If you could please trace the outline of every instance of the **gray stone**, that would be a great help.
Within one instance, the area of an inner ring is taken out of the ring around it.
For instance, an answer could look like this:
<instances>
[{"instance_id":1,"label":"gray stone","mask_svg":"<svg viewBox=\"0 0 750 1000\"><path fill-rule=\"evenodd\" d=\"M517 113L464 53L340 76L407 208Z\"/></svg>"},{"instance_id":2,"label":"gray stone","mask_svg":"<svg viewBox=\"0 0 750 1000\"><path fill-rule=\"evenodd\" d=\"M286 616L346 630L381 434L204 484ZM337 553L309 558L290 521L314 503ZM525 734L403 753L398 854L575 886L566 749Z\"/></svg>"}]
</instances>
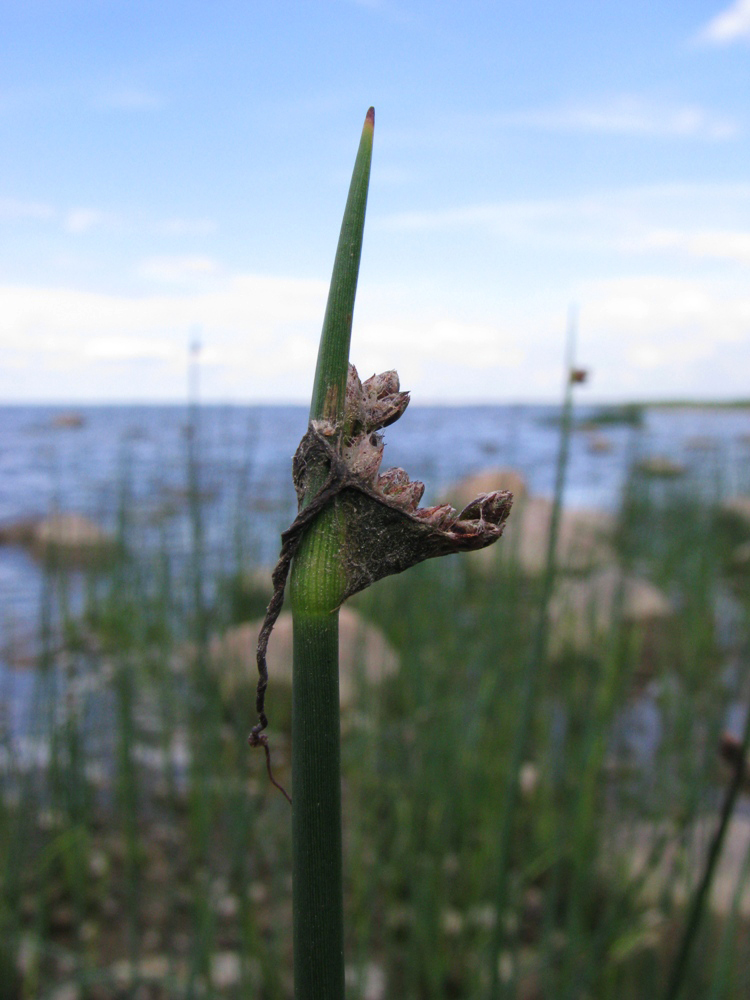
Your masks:
<instances>
[{"instance_id":1,"label":"gray stone","mask_svg":"<svg viewBox=\"0 0 750 1000\"><path fill-rule=\"evenodd\" d=\"M607 633L618 614L626 626L639 629L650 641L657 641L658 635L674 617L674 609L668 597L658 588L647 580L631 575L624 576L613 566L581 579L563 577L559 579L549 606L550 636L550 650L553 656L568 650L579 653L590 651Z\"/></svg>"},{"instance_id":2,"label":"gray stone","mask_svg":"<svg viewBox=\"0 0 750 1000\"><path fill-rule=\"evenodd\" d=\"M627 859L633 878L643 878L642 898L644 902L659 905L667 893L678 905L686 905L695 889L696 882L702 872L706 857L718 820L716 814L710 813L703 816L690 827L686 834L663 824L642 823L636 826L631 824L617 832L612 846L616 856ZM727 917L731 912L737 895L744 862L750 848L750 817L737 815L730 820L712 884L709 902L710 909L719 917ZM746 880L737 900L739 916L743 919L750 919L750 881ZM651 864L653 845L666 836L666 848L660 853L658 864Z\"/></svg>"},{"instance_id":3,"label":"gray stone","mask_svg":"<svg viewBox=\"0 0 750 1000\"><path fill-rule=\"evenodd\" d=\"M85 424L85 419L82 414L75 412L68 412L56 415L52 421L52 427L56 429L81 429Z\"/></svg>"},{"instance_id":4,"label":"gray stone","mask_svg":"<svg viewBox=\"0 0 750 1000\"><path fill-rule=\"evenodd\" d=\"M114 547L114 538L95 522L81 514L59 512L39 522L35 526L29 543L32 553L39 558L55 559L63 566L78 566L98 561L112 554Z\"/></svg>"},{"instance_id":5,"label":"gray stone","mask_svg":"<svg viewBox=\"0 0 750 1000\"><path fill-rule=\"evenodd\" d=\"M750 496L746 495L736 495L729 498L722 503L720 509L720 515L723 521L729 525L745 533L750 533Z\"/></svg>"},{"instance_id":6,"label":"gray stone","mask_svg":"<svg viewBox=\"0 0 750 1000\"><path fill-rule=\"evenodd\" d=\"M750 540L739 545L733 550L731 558L732 567L739 572L746 573L750 572Z\"/></svg>"},{"instance_id":7,"label":"gray stone","mask_svg":"<svg viewBox=\"0 0 750 1000\"><path fill-rule=\"evenodd\" d=\"M636 468L640 472L644 475L656 478L674 478L682 475L686 472L686 468L683 464L663 455L652 455L644 458L638 462Z\"/></svg>"},{"instance_id":8,"label":"gray stone","mask_svg":"<svg viewBox=\"0 0 750 1000\"><path fill-rule=\"evenodd\" d=\"M350 608L342 607L339 620L340 707L346 708L353 704L360 683L376 685L399 670L399 663L397 655L381 631ZM229 701L240 688L256 685L255 652L261 621L255 621L235 627L211 642L210 655L213 666L219 673L223 697ZM267 655L270 683L292 686L292 614L284 611L279 617L270 638Z\"/></svg>"},{"instance_id":9,"label":"gray stone","mask_svg":"<svg viewBox=\"0 0 750 1000\"><path fill-rule=\"evenodd\" d=\"M452 487L444 499L449 502L460 511L479 495L500 490L507 490L513 493L515 505L523 500L528 494L527 484L521 473L514 469L502 467L481 470L466 477Z\"/></svg>"},{"instance_id":10,"label":"gray stone","mask_svg":"<svg viewBox=\"0 0 750 1000\"><path fill-rule=\"evenodd\" d=\"M551 499L530 496L513 505L503 536L496 546L467 555L472 565L480 570L489 571L497 565L498 560L517 565L522 574L535 577L545 571L553 506ZM560 518L556 551L556 565L561 571L581 573L610 564L615 557L610 540L615 528L615 518L607 512L591 509L563 509Z\"/></svg>"},{"instance_id":11,"label":"gray stone","mask_svg":"<svg viewBox=\"0 0 750 1000\"><path fill-rule=\"evenodd\" d=\"M239 954L234 951L220 951L211 956L211 982L214 988L220 990L229 990L238 987L242 980L242 962ZM257 959L249 959L246 963L246 974L251 983L256 987L260 985L262 977L260 965Z\"/></svg>"}]
</instances>

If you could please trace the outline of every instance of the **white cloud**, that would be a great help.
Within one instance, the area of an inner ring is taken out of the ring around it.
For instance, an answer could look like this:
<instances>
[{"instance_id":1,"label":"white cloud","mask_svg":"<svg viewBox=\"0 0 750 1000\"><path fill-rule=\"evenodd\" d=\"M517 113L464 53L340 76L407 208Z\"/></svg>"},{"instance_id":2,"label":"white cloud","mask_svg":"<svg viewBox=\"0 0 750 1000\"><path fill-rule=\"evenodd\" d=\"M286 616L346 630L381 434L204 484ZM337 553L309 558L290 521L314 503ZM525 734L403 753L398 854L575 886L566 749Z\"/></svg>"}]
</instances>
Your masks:
<instances>
[{"instance_id":1,"label":"white cloud","mask_svg":"<svg viewBox=\"0 0 750 1000\"><path fill-rule=\"evenodd\" d=\"M750 263L750 186L741 184L662 184L540 201L477 204L390 217L379 224L429 234L426 238L445 247L477 245L491 255L500 253L519 263L512 284L506 281L493 305L487 295L481 309L499 325L494 351L482 335L458 334L447 354L454 361L453 380L491 398L555 397L558 392L563 320L560 315L570 300L581 305L581 361L595 370L590 395L601 398L725 397L747 395L747 372L750 365L750 295L744 266ZM425 357L434 357L428 329L416 333ZM478 357L495 373L493 382L470 365ZM440 390L447 399L452 391L446 365ZM416 335L405 329L399 338L404 346ZM414 368L418 384L424 364ZM427 380L423 391L436 398ZM436 385L434 366L430 371L431 384Z\"/></svg>"},{"instance_id":2,"label":"white cloud","mask_svg":"<svg viewBox=\"0 0 750 1000\"><path fill-rule=\"evenodd\" d=\"M61 288L0 287L0 380L6 398L33 398L35 384L65 399L184 399L188 343L199 329L207 398L303 401L309 393L326 293L325 283L245 274L221 281L221 286L202 294L179 293L132 298ZM738 395L746 391L747 358L750 353L750 297L743 285L645 275L585 282L573 290L581 306L580 360L593 369L592 395L601 398ZM363 375L396 366L416 402L558 398L561 384L564 313L527 296L514 318L460 319L456 310L444 309L437 315L415 318L372 291L355 325L352 358Z\"/></svg>"},{"instance_id":3,"label":"white cloud","mask_svg":"<svg viewBox=\"0 0 750 1000\"><path fill-rule=\"evenodd\" d=\"M138 274L148 280L170 284L185 284L198 279L216 274L218 270L218 265L211 257L194 255L192 256L156 256L145 259L137 267Z\"/></svg>"},{"instance_id":4,"label":"white cloud","mask_svg":"<svg viewBox=\"0 0 750 1000\"><path fill-rule=\"evenodd\" d=\"M750 298L745 275L736 268L692 265L687 277L684 256L748 263L750 252L750 187L674 185L603 194L592 198L468 207L425 220L446 226L483 224L489 207L493 227L509 226L529 240L537 270L494 297L477 283L468 312L449 290L435 299L430 285L415 294L407 277L392 289L364 283L355 319L352 358L364 376L396 366L417 402L559 398L565 313L569 300L581 305L581 362L595 370L591 395L603 398L744 395L750 352ZM112 295L61 287L0 286L0 390L5 398L128 399L183 399L185 391L188 342L199 336L206 399L303 400L309 395L328 283L253 274L230 275L209 256L153 257L141 262L141 273L172 284L148 296ZM547 275L535 248L551 229L561 248L570 246L564 234L583 227L593 239L609 240L621 256L602 269L601 254L573 257L579 280ZM687 204L700 213L737 219L737 226L686 226L681 214ZM622 273L670 262L670 254L679 265L669 273Z\"/></svg>"},{"instance_id":5,"label":"white cloud","mask_svg":"<svg viewBox=\"0 0 750 1000\"><path fill-rule=\"evenodd\" d=\"M688 105L675 107L656 104L634 96L624 95L600 104L575 106L565 105L554 108L524 111L501 115L497 120L501 125L561 132L583 132L669 138L694 138L714 140L731 138L738 134L740 126L734 121L694 105Z\"/></svg>"},{"instance_id":6,"label":"white cloud","mask_svg":"<svg viewBox=\"0 0 750 1000\"><path fill-rule=\"evenodd\" d=\"M586 360L593 368L597 386L605 386L614 395L654 398L667 397L723 398L747 395L746 376L748 355L750 351L750 296L743 290L716 283L643 275L590 283L581 289L584 306L582 314Z\"/></svg>"},{"instance_id":7,"label":"white cloud","mask_svg":"<svg viewBox=\"0 0 750 1000\"><path fill-rule=\"evenodd\" d=\"M0 286L0 342L18 344L30 335L53 331L62 335L115 333L129 335L152 335L156 333L178 331L178 339L184 331L199 323L212 332L246 335L249 330L256 341L260 339L254 328L267 328L272 324L293 324L322 317L321 307L325 304L326 287L323 282L251 275L241 275L224 282L220 288L204 294L182 294L133 297L110 295L60 287Z\"/></svg>"},{"instance_id":8,"label":"white cloud","mask_svg":"<svg viewBox=\"0 0 750 1000\"><path fill-rule=\"evenodd\" d=\"M528 201L493 202L394 214L373 220L373 226L388 230L449 234L461 232L503 241L506 246L570 253L607 253L621 257L658 251L664 255L671 253L676 263L686 253L699 257L744 261L750 224L750 184L657 184L643 187L596 192L576 197Z\"/></svg>"},{"instance_id":9,"label":"white cloud","mask_svg":"<svg viewBox=\"0 0 750 1000\"><path fill-rule=\"evenodd\" d=\"M100 294L65 288L0 287L0 350L16 374L15 389L27 391L37 372L63 372L56 388L64 397L95 398L104 391L119 398L148 398L149 394L178 399L184 396L187 342L200 329L201 361L218 396L299 401L309 396L327 290L324 282L242 274L205 293L157 295L138 298ZM353 359L367 375L397 365L422 400L471 398L473 389L490 397L501 385L511 392L527 360L528 337L491 322L468 322L449 316L419 320L389 313L387 303L378 315L365 317L356 325ZM26 370L28 379L18 377Z\"/></svg>"},{"instance_id":10,"label":"white cloud","mask_svg":"<svg viewBox=\"0 0 750 1000\"><path fill-rule=\"evenodd\" d=\"M705 326L721 306L706 284L657 276L646 275L606 280L590 284L585 297L587 322L599 324L611 331L630 335L651 337L666 334L670 331L685 331L686 327Z\"/></svg>"},{"instance_id":11,"label":"white cloud","mask_svg":"<svg viewBox=\"0 0 750 1000\"><path fill-rule=\"evenodd\" d=\"M700 41L718 45L727 44L743 39L750 39L750 0L735 0L737 1L711 19L699 33L698 37Z\"/></svg>"},{"instance_id":12,"label":"white cloud","mask_svg":"<svg viewBox=\"0 0 750 1000\"><path fill-rule=\"evenodd\" d=\"M676 249L695 257L728 260L750 265L750 231L728 231L724 230L702 231L657 230L647 235L644 247L659 249Z\"/></svg>"},{"instance_id":13,"label":"white cloud","mask_svg":"<svg viewBox=\"0 0 750 1000\"><path fill-rule=\"evenodd\" d=\"M190 218L178 217L159 219L137 214L126 218L116 212L88 206L63 207L51 205L42 201L23 200L11 197L0 197L0 224L9 224L32 220L60 226L69 234L80 234L101 227L128 233L140 233L163 237L208 236L213 234L219 229L215 220L205 217Z\"/></svg>"},{"instance_id":14,"label":"white cloud","mask_svg":"<svg viewBox=\"0 0 750 1000\"><path fill-rule=\"evenodd\" d=\"M151 339L134 336L115 335L90 338L82 343L81 353L84 358L100 359L112 361L149 360L153 359L166 360L181 360L185 352L179 346L164 339Z\"/></svg>"},{"instance_id":15,"label":"white cloud","mask_svg":"<svg viewBox=\"0 0 750 1000\"><path fill-rule=\"evenodd\" d=\"M47 221L55 217L55 210L49 205L39 202L27 202L9 198L0 198L0 222L13 222L25 219L32 219L42 221Z\"/></svg>"},{"instance_id":16,"label":"white cloud","mask_svg":"<svg viewBox=\"0 0 750 1000\"><path fill-rule=\"evenodd\" d=\"M608 399L683 397L718 398L747 395L746 376L750 354L750 296L744 285L637 274L632 277L583 282L570 290L572 299L581 302L579 361L592 370L592 380L581 398ZM467 323L450 314L437 321L421 322L398 316L357 327L353 357L363 375L396 365L415 402L453 402L479 400L559 399L562 382L564 327L564 303L557 311L526 296L514 320L506 316L502 322Z\"/></svg>"},{"instance_id":17,"label":"white cloud","mask_svg":"<svg viewBox=\"0 0 750 1000\"><path fill-rule=\"evenodd\" d=\"M112 220L108 215L95 209L81 207L69 210L65 216L65 227L68 232L74 234L81 234Z\"/></svg>"},{"instance_id":18,"label":"white cloud","mask_svg":"<svg viewBox=\"0 0 750 1000\"><path fill-rule=\"evenodd\" d=\"M492 323L467 322L451 317L428 321L417 321L396 317L391 320L367 322L356 328L356 361L364 374L393 367L393 358L398 357L403 370L418 369L427 362L440 361L447 369L461 370L463 379L478 369L519 368L527 358L527 352L512 330Z\"/></svg>"},{"instance_id":19,"label":"white cloud","mask_svg":"<svg viewBox=\"0 0 750 1000\"><path fill-rule=\"evenodd\" d=\"M299 398L308 392L328 286L323 282L246 274L223 280L206 292L133 297L103 294L62 287L0 286L0 350L11 358L14 371L26 370L29 380L18 379L6 389L16 398L28 396L26 381L33 383L36 371L66 371L66 377L54 386L62 398L100 398L114 394L119 398L181 398L184 393L186 345L198 328L203 343L202 362L217 371L217 385L231 386L245 398ZM144 370L134 378L129 367L136 362Z\"/></svg>"}]
</instances>

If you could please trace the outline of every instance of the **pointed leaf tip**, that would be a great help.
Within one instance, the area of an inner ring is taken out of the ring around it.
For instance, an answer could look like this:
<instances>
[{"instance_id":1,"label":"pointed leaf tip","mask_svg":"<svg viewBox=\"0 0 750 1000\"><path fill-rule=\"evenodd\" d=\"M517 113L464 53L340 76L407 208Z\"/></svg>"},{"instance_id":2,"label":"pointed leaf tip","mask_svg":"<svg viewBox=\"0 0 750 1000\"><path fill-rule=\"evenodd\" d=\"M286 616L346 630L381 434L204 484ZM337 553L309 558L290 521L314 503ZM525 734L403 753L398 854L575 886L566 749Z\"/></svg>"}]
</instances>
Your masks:
<instances>
[{"instance_id":1,"label":"pointed leaf tip","mask_svg":"<svg viewBox=\"0 0 750 1000\"><path fill-rule=\"evenodd\" d=\"M375 115L375 111L374 107L370 107L366 115L365 124L367 124L372 128L374 128Z\"/></svg>"}]
</instances>

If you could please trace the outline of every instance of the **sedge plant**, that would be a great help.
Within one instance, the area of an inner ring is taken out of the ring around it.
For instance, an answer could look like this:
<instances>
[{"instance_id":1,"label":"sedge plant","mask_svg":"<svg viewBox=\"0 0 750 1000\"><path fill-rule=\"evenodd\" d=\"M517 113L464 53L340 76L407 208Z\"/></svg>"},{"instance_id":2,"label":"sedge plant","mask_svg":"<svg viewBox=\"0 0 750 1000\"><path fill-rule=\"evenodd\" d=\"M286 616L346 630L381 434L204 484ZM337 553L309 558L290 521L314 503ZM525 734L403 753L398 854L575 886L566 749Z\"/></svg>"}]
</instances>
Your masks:
<instances>
[{"instance_id":1,"label":"sedge plant","mask_svg":"<svg viewBox=\"0 0 750 1000\"><path fill-rule=\"evenodd\" d=\"M296 1000L343 1000L344 982L338 642L338 610L345 600L377 580L432 557L485 547L500 538L513 498L506 490L481 495L458 514L449 504L419 508L425 485L412 481L402 468L380 471L383 454L381 429L399 419L409 403L409 394L401 391L395 370L362 381L349 361L352 321L360 261L372 152L375 111L371 107L366 116L345 209L322 330L307 431L294 457L293 472L299 507L297 519L282 536L281 556L273 576L274 592L258 642L258 721L250 736L251 745L264 747L272 780L264 706L267 672L265 657L268 638L282 605L287 577L291 567L290 592L294 624L292 742L293 927Z\"/></svg>"},{"instance_id":2,"label":"sedge plant","mask_svg":"<svg viewBox=\"0 0 750 1000\"><path fill-rule=\"evenodd\" d=\"M509 764L499 836L498 867L496 887L497 910L500 914L507 909L507 899L512 831L519 797L519 776L531 729L536 698L546 659L548 635L548 612L557 573L556 562L566 476L573 423L573 388L586 379L586 371L575 365L575 353L577 318L575 310L571 307L566 344L564 395L561 414L559 446L556 465L555 485L540 598L528 667L524 675L517 726ZM515 983L503 984L499 971L501 950L504 942L504 925L499 919L495 925L490 956L490 995L495 1000L515 988Z\"/></svg>"}]
</instances>

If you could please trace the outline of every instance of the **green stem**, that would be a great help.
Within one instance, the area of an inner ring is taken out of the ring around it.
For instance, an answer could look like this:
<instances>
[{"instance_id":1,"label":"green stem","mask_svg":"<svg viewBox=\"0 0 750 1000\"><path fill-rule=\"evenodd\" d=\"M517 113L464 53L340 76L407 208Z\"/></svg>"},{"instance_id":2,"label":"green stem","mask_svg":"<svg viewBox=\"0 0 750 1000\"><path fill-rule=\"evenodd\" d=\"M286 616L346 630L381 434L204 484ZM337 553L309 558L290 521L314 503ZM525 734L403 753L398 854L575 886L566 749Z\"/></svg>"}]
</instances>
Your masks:
<instances>
[{"instance_id":1,"label":"green stem","mask_svg":"<svg viewBox=\"0 0 750 1000\"><path fill-rule=\"evenodd\" d=\"M329 668L338 662L338 613L303 615L298 613L294 619L293 771L294 775L293 826L295 998L336 998L344 996L342 858L338 671Z\"/></svg>"},{"instance_id":2,"label":"green stem","mask_svg":"<svg viewBox=\"0 0 750 1000\"><path fill-rule=\"evenodd\" d=\"M726 791L719 822L710 846L701 880L692 900L682 938L671 969L668 983L664 995L664 1000L677 1000L681 993L693 954L693 948L701 920L708 904L712 883L735 806L745 778L747 754L750 750L750 705L748 705L743 739L732 779Z\"/></svg>"},{"instance_id":3,"label":"green stem","mask_svg":"<svg viewBox=\"0 0 750 1000\"><path fill-rule=\"evenodd\" d=\"M324 511L303 539L291 570L290 591L294 620L292 739L293 805L292 814L293 856L294 968L295 1000L344 1000L343 915L338 644L338 613L334 608L340 589L340 530L335 506Z\"/></svg>"},{"instance_id":4,"label":"green stem","mask_svg":"<svg viewBox=\"0 0 750 1000\"><path fill-rule=\"evenodd\" d=\"M344 1000L343 912L338 648L338 608L343 598L345 582L343 563L344 524L335 501L316 518L303 538L292 565L289 587L294 623L292 747L293 802L293 905L295 969L295 1000ZM352 319L361 251L372 150L374 111L370 109L365 121L340 234L321 339L309 418L330 420L341 430L343 424ZM328 471L325 467L307 469L305 506L322 486Z\"/></svg>"},{"instance_id":5,"label":"green stem","mask_svg":"<svg viewBox=\"0 0 750 1000\"><path fill-rule=\"evenodd\" d=\"M357 284L371 163L374 123L374 109L370 108L365 119L340 233L330 286L320 343L309 419L326 419L339 423L343 417L353 313Z\"/></svg>"}]
</instances>

